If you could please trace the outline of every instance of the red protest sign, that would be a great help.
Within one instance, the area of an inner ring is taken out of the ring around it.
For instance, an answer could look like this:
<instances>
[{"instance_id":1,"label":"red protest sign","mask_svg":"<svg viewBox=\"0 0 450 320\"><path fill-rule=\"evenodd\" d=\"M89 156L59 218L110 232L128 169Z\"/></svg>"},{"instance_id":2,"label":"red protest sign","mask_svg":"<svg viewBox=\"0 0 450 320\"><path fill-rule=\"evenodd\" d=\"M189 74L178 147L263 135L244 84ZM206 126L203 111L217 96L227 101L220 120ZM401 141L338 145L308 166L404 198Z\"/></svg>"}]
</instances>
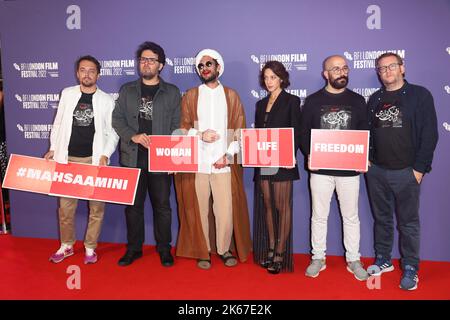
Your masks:
<instances>
[{"instance_id":1,"label":"red protest sign","mask_svg":"<svg viewBox=\"0 0 450 320\"><path fill-rule=\"evenodd\" d=\"M42 193L54 196L59 196L132 205L134 201L135 194L139 177L140 169L106 166L97 166L79 163L74 163L62 164L40 158L11 154L4 180L3 187L6 188L31 192Z\"/></svg>"},{"instance_id":2,"label":"red protest sign","mask_svg":"<svg viewBox=\"0 0 450 320\"><path fill-rule=\"evenodd\" d=\"M148 150L149 158L148 160L150 172L198 172L198 136L172 135L152 135Z\"/></svg>"},{"instance_id":3,"label":"red protest sign","mask_svg":"<svg viewBox=\"0 0 450 320\"><path fill-rule=\"evenodd\" d=\"M315 169L351 170L366 172L368 167L368 157L369 131L365 130L333 130L311 129L310 161L310 168Z\"/></svg>"},{"instance_id":4,"label":"red protest sign","mask_svg":"<svg viewBox=\"0 0 450 320\"><path fill-rule=\"evenodd\" d=\"M260 128L258 129L241 129L242 161L242 165L245 167L295 167L294 138L294 133L293 128Z\"/></svg>"}]
</instances>

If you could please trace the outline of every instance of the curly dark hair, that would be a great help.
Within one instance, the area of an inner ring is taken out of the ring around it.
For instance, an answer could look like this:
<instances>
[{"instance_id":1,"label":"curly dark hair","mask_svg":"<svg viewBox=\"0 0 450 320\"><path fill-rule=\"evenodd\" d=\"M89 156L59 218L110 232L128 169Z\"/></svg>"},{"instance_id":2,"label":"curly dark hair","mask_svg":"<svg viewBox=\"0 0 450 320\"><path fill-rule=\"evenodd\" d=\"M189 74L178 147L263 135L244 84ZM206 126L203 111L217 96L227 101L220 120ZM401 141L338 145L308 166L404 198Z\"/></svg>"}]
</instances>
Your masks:
<instances>
[{"instance_id":1,"label":"curly dark hair","mask_svg":"<svg viewBox=\"0 0 450 320\"><path fill-rule=\"evenodd\" d=\"M281 88L283 89L287 88L290 84L289 78L289 74L283 64L277 61L268 61L264 66L261 71L259 77L259 81L260 85L263 89L267 90L267 88L264 81L264 73L266 69L270 69L273 72L281 79Z\"/></svg>"},{"instance_id":2,"label":"curly dark hair","mask_svg":"<svg viewBox=\"0 0 450 320\"><path fill-rule=\"evenodd\" d=\"M158 58L158 62L164 65L165 63L166 58L165 53L163 48L154 42L146 41L139 46L137 51L136 52L136 58L139 60L143 51L148 50L150 50L156 54L157 54Z\"/></svg>"}]
</instances>

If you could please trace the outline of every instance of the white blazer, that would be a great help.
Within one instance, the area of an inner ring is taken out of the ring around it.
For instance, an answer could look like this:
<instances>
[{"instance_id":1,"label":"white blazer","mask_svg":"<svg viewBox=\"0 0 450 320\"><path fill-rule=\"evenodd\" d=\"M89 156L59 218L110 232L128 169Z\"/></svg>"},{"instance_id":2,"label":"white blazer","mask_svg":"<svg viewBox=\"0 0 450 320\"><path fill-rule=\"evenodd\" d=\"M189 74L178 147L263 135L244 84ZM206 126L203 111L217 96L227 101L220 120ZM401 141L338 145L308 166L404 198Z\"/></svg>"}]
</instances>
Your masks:
<instances>
[{"instance_id":1,"label":"white blazer","mask_svg":"<svg viewBox=\"0 0 450 320\"><path fill-rule=\"evenodd\" d=\"M112 127L112 115L115 105L114 99L108 94L104 92L97 87L92 99L95 131L93 143L92 160L92 164L98 165L101 155L108 156L108 163L111 156L115 150L119 139L119 137ZM68 162L68 148L71 136L74 110L82 94L79 85L66 88L62 91L56 115L50 135L50 150L54 151L54 161L64 164Z\"/></svg>"}]
</instances>

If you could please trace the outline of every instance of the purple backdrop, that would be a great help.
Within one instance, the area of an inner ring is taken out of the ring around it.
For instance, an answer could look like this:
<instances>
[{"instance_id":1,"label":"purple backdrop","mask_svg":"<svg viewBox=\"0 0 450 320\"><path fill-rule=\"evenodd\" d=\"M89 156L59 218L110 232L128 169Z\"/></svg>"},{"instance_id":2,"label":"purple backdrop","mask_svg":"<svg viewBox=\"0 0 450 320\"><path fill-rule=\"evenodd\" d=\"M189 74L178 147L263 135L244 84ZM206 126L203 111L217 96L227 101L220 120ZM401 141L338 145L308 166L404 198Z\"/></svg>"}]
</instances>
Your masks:
<instances>
[{"instance_id":1,"label":"purple backdrop","mask_svg":"<svg viewBox=\"0 0 450 320\"><path fill-rule=\"evenodd\" d=\"M174 1L154 2L142 0L124 1L0 1L1 47L4 79L8 152L40 157L49 149L48 137L61 89L75 83L74 62L80 55L91 54L101 60L104 73L97 85L116 97L120 85L137 77L134 53L140 43L149 39L164 46L168 60L162 74L165 80L175 83L183 92L200 83L194 72L192 57L202 48L214 48L223 54L226 69L220 81L238 91L245 106L248 126L253 122L255 102L266 94L258 87L258 72L266 60L275 59L282 61L290 72L292 85L289 90L303 99L324 85L320 74L322 59L331 54L345 54L351 67L349 87L367 97L379 86L373 67L374 59L382 51L395 51L405 58L408 81L426 86L433 93L437 111L440 137L431 174L426 176L422 185L421 208L422 236L421 255L423 259L450 261L450 225L448 185L449 180L449 153L445 151L450 138L450 38L450 4L449 0L415 1L407 0L281 1L271 4L256 0L198 1ZM11 190L12 231L15 236L46 238L58 238L57 198ZM302 170L300 180L294 186L294 252L307 253L310 249L310 203L307 174ZM100 241L126 242L126 231L123 206L109 204ZM360 195L361 250L362 256L373 256L373 221L363 179ZM328 254L343 255L341 219L334 200L329 218L328 241ZM77 215L77 238L83 238L87 220L86 202L81 202ZM146 243L154 244L150 204L146 202ZM251 213L253 196L252 171L247 169L245 173L245 185ZM172 192L174 245L178 228L175 198ZM397 239L393 256L398 258ZM117 164L118 156L115 152L112 164ZM298 161L303 164L303 157L299 153Z\"/></svg>"}]
</instances>

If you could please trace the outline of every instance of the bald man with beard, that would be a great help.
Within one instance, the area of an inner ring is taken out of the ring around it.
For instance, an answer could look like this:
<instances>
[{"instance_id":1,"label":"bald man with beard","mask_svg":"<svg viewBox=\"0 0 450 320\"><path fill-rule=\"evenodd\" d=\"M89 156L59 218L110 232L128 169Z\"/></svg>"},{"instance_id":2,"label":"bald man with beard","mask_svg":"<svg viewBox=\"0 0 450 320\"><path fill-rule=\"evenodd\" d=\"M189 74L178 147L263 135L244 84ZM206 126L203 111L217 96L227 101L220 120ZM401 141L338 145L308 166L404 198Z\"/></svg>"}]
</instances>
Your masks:
<instances>
[{"instance_id":1,"label":"bald man with beard","mask_svg":"<svg viewBox=\"0 0 450 320\"><path fill-rule=\"evenodd\" d=\"M306 276L316 278L326 267L326 253L327 222L329 214L331 198L336 189L339 200L343 223L344 244L346 252L347 270L355 275L356 279L362 281L367 279L368 275L360 260L359 246L360 238L360 225L358 213L358 201L360 181L360 172L336 170L312 170L309 165L311 129L348 130L364 130L368 128L366 106L365 99L360 95L348 89L348 75L350 70L344 57L335 55L326 58L323 63L322 75L326 82L325 87L307 97L302 110L301 131L301 149L308 161L308 169L310 173L310 181L312 204L311 235L312 251L312 260L306 271Z\"/></svg>"}]
</instances>

